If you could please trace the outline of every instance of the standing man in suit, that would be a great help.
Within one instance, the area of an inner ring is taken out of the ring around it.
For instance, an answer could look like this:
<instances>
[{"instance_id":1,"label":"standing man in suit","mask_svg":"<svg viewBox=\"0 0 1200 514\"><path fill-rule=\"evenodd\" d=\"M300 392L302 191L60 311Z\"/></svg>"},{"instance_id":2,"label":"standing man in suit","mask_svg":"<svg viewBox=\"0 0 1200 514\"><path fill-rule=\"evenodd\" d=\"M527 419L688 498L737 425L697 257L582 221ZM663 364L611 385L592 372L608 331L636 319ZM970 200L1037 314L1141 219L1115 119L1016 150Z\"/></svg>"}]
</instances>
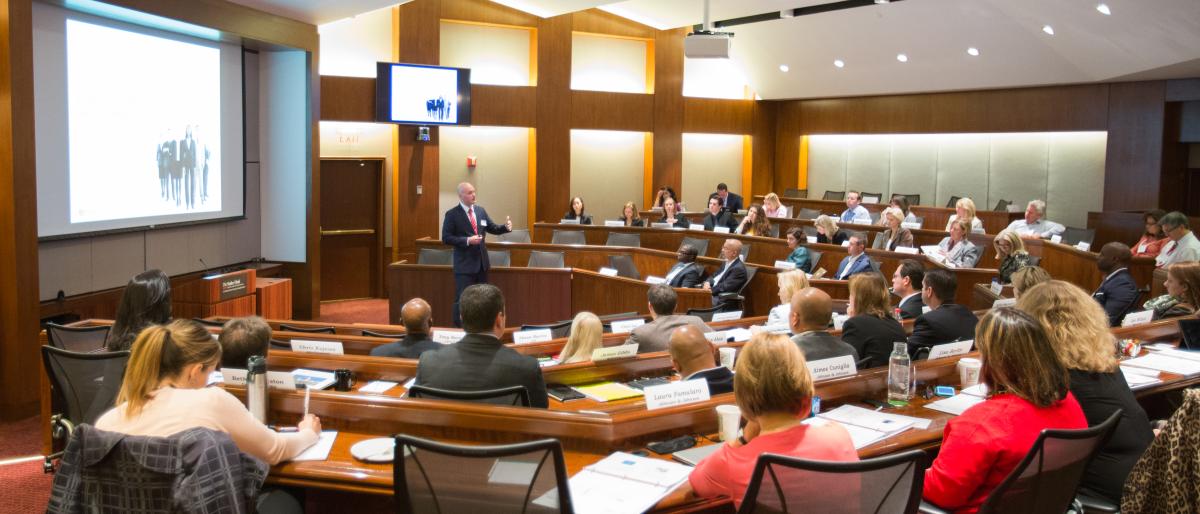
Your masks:
<instances>
[{"instance_id":1,"label":"standing man in suit","mask_svg":"<svg viewBox=\"0 0 1200 514\"><path fill-rule=\"evenodd\" d=\"M506 223L502 225L495 224L482 207L476 205L476 191L473 185L467 182L458 184L457 191L461 205L452 208L445 213L442 228L442 242L453 246L453 263L456 291L452 315L455 326L461 326L459 299L466 288L474 284L486 283L490 264L485 245L485 237L487 233L499 235L511 231L512 223L510 218L506 217Z\"/></svg>"},{"instance_id":2,"label":"standing man in suit","mask_svg":"<svg viewBox=\"0 0 1200 514\"><path fill-rule=\"evenodd\" d=\"M857 361L859 357L854 347L828 332L832 319L832 299L827 293L815 287L808 287L793 294L789 319L791 331L796 334L791 340L803 351L807 362L850 355Z\"/></svg>"},{"instance_id":3,"label":"standing man in suit","mask_svg":"<svg viewBox=\"0 0 1200 514\"><path fill-rule=\"evenodd\" d=\"M439 349L442 345L431 340L432 320L432 313L431 308L427 302L420 298L414 298L403 305L400 316L405 328L405 336L399 341L378 346L369 351L372 356L418 359L423 352Z\"/></svg>"},{"instance_id":4,"label":"standing man in suit","mask_svg":"<svg viewBox=\"0 0 1200 514\"><path fill-rule=\"evenodd\" d=\"M834 277L836 280L848 280L851 275L864 272L872 271L870 259L865 253L865 235L859 233L855 233L849 237L847 249L848 253L847 257L842 260Z\"/></svg>"},{"instance_id":5,"label":"standing man in suit","mask_svg":"<svg viewBox=\"0 0 1200 514\"><path fill-rule=\"evenodd\" d=\"M467 335L454 344L421 354L415 380L416 385L456 391L481 391L522 385L528 393L531 408L548 408L548 400L543 376L536 358L522 355L503 345L499 338L503 334L505 326L505 312L503 295L497 287L489 284L475 284L465 289L461 296L463 326Z\"/></svg>"},{"instance_id":6,"label":"standing man in suit","mask_svg":"<svg viewBox=\"0 0 1200 514\"><path fill-rule=\"evenodd\" d=\"M957 286L956 278L952 272L941 268L926 271L923 281L922 298L931 310L915 319L912 335L908 337L909 352L914 355L917 349L958 341L973 340L978 319L967 307L953 302Z\"/></svg>"},{"instance_id":7,"label":"standing man in suit","mask_svg":"<svg viewBox=\"0 0 1200 514\"><path fill-rule=\"evenodd\" d=\"M708 384L710 395L722 394L732 392L734 376L730 369L717 364L713 346L696 327L685 325L676 329L671 333L669 351L673 367L684 380L705 380Z\"/></svg>"},{"instance_id":8,"label":"standing man in suit","mask_svg":"<svg viewBox=\"0 0 1200 514\"><path fill-rule=\"evenodd\" d=\"M716 196L711 196L708 201L708 211L703 220L704 230L708 231L712 231L717 227L723 227L731 231L735 229L737 225L732 216L729 212L722 209L721 204L721 200Z\"/></svg>"},{"instance_id":9,"label":"standing man in suit","mask_svg":"<svg viewBox=\"0 0 1200 514\"><path fill-rule=\"evenodd\" d=\"M702 319L696 316L674 314L677 303L677 295L673 288L665 284L657 284L650 287L647 294L650 313L652 321L635 328L627 339L625 344L638 344L638 353L663 351L668 349L672 331L682 326L692 326L702 332L712 332L711 328L706 325Z\"/></svg>"},{"instance_id":10,"label":"standing man in suit","mask_svg":"<svg viewBox=\"0 0 1200 514\"><path fill-rule=\"evenodd\" d=\"M188 209L194 208L196 190L195 189L196 147L195 140L193 136L193 127L186 127L185 137L181 142L180 150L181 156L181 165L183 169L183 187L185 198L185 204Z\"/></svg>"},{"instance_id":11,"label":"standing man in suit","mask_svg":"<svg viewBox=\"0 0 1200 514\"><path fill-rule=\"evenodd\" d=\"M169 142L165 140L158 145L156 155L159 174L160 188L161 198L166 199L169 197L168 188L170 173L170 160L171 158Z\"/></svg>"},{"instance_id":12,"label":"standing man in suit","mask_svg":"<svg viewBox=\"0 0 1200 514\"><path fill-rule=\"evenodd\" d=\"M920 262L910 259L905 259L898 266L892 277L892 293L901 298L895 307L901 319L914 319L922 315L924 304L922 296L924 274L924 268Z\"/></svg>"},{"instance_id":13,"label":"standing man in suit","mask_svg":"<svg viewBox=\"0 0 1200 514\"><path fill-rule=\"evenodd\" d=\"M1130 248L1125 244L1118 242L1109 242L1101 248L1097 262L1097 268L1106 276L1092 296L1104 309L1109 319L1110 325L1114 327L1119 326L1125 314L1132 310L1139 295L1136 284L1127 267L1132 256Z\"/></svg>"},{"instance_id":14,"label":"standing man in suit","mask_svg":"<svg viewBox=\"0 0 1200 514\"><path fill-rule=\"evenodd\" d=\"M857 191L851 191L847 192L845 201L847 208L840 216L840 221L844 223L871 225L871 219L869 211L861 205L861 193Z\"/></svg>"},{"instance_id":15,"label":"standing man in suit","mask_svg":"<svg viewBox=\"0 0 1200 514\"><path fill-rule=\"evenodd\" d=\"M727 185L722 182L717 185L717 191L710 197L715 197L719 199L722 210L732 213L735 213L743 209L743 200L741 196L734 193L729 192Z\"/></svg>"},{"instance_id":16,"label":"standing man in suit","mask_svg":"<svg viewBox=\"0 0 1200 514\"><path fill-rule=\"evenodd\" d=\"M746 269L740 258L741 242L735 239L727 239L722 247L721 253L725 262L723 266L707 280L703 284L703 289L711 291L712 295L712 302L714 307L722 303L720 295L724 293L736 293L740 291L747 281L747 274Z\"/></svg>"},{"instance_id":17,"label":"standing man in suit","mask_svg":"<svg viewBox=\"0 0 1200 514\"><path fill-rule=\"evenodd\" d=\"M669 270L665 278L667 285L673 287L694 288L700 286L702 271L701 266L695 262L698 252L695 247L689 244L682 244L677 253L678 262Z\"/></svg>"}]
</instances>

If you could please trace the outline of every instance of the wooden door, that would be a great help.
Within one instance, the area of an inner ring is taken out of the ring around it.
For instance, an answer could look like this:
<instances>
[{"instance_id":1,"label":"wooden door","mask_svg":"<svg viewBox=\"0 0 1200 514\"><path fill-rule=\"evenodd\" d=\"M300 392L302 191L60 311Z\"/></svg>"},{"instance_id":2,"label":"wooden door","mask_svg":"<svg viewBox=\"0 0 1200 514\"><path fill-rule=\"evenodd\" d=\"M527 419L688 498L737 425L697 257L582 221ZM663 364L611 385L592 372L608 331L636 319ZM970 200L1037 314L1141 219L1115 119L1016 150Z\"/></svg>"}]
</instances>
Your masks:
<instances>
[{"instance_id":1,"label":"wooden door","mask_svg":"<svg viewBox=\"0 0 1200 514\"><path fill-rule=\"evenodd\" d=\"M321 158L321 301L360 298L382 297L383 227L383 158Z\"/></svg>"}]
</instances>

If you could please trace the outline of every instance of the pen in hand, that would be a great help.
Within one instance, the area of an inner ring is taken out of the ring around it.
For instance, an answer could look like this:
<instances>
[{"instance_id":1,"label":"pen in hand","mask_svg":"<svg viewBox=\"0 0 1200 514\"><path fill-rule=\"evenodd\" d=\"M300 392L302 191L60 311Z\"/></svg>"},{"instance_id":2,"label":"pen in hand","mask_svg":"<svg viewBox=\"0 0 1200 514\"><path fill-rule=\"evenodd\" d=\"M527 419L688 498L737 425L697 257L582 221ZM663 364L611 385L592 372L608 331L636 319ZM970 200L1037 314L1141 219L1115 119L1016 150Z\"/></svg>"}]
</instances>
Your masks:
<instances>
[{"instance_id":1,"label":"pen in hand","mask_svg":"<svg viewBox=\"0 0 1200 514\"><path fill-rule=\"evenodd\" d=\"M303 408L303 417L307 417L309 413L310 397L310 393L311 389L305 385L305 392Z\"/></svg>"}]
</instances>

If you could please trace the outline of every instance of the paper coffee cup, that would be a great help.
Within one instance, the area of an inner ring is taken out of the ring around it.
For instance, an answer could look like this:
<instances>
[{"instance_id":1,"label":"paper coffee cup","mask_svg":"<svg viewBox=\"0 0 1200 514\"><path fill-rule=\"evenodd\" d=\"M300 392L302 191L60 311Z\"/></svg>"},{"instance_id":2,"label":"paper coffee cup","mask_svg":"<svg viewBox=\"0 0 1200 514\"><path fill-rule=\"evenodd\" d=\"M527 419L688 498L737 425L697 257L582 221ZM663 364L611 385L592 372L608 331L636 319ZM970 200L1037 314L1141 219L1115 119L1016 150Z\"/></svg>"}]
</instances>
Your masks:
<instances>
[{"instance_id":1,"label":"paper coffee cup","mask_svg":"<svg viewBox=\"0 0 1200 514\"><path fill-rule=\"evenodd\" d=\"M718 405L716 409L719 425L719 429L721 440L728 441L737 439L740 427L740 409L735 405Z\"/></svg>"},{"instance_id":2,"label":"paper coffee cup","mask_svg":"<svg viewBox=\"0 0 1200 514\"><path fill-rule=\"evenodd\" d=\"M982 364L980 360L975 358L961 358L957 364L957 368L960 378L960 383L962 388L973 387L979 383L980 375Z\"/></svg>"},{"instance_id":3,"label":"paper coffee cup","mask_svg":"<svg viewBox=\"0 0 1200 514\"><path fill-rule=\"evenodd\" d=\"M723 347L719 349L720 364L728 369L733 370L736 357L737 349L732 347Z\"/></svg>"}]
</instances>

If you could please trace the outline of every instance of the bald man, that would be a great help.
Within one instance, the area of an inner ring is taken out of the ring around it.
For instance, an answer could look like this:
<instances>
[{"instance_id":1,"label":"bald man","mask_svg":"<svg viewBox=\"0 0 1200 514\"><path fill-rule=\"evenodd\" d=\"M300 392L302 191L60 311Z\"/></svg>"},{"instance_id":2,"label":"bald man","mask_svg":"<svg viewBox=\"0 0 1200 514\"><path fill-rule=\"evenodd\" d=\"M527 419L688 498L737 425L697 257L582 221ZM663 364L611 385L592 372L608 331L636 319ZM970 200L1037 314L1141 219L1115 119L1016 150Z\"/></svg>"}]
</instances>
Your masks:
<instances>
[{"instance_id":1,"label":"bald man","mask_svg":"<svg viewBox=\"0 0 1200 514\"><path fill-rule=\"evenodd\" d=\"M832 299L826 292L814 287L809 287L796 292L791 299L790 327L794 335L791 340L804 352L806 360L810 361L826 359L850 355L857 361L859 357L854 347L829 333L828 329L832 320Z\"/></svg>"},{"instance_id":2,"label":"bald man","mask_svg":"<svg viewBox=\"0 0 1200 514\"><path fill-rule=\"evenodd\" d=\"M703 289L710 291L712 295L712 303L714 307L721 305L723 301L719 295L726 293L738 293L746 283L747 277L746 269L740 258L742 243L736 239L727 239L722 247L721 253L724 263L710 278L703 283Z\"/></svg>"},{"instance_id":3,"label":"bald man","mask_svg":"<svg viewBox=\"0 0 1200 514\"><path fill-rule=\"evenodd\" d=\"M674 369L679 373L683 380L703 379L708 383L710 395L732 392L734 375L728 368L716 364L713 345L704 337L704 332L695 326L685 325L674 330L670 337L669 351Z\"/></svg>"},{"instance_id":4,"label":"bald man","mask_svg":"<svg viewBox=\"0 0 1200 514\"><path fill-rule=\"evenodd\" d=\"M461 204L448 210L445 214L442 226L442 243L453 246L453 266L456 290L452 313L452 320L455 326L461 326L459 299L464 289L473 284L486 283L490 264L485 245L485 238L488 233L499 235L511 231L512 225L511 219L506 217L506 223L501 225L493 222L483 208L476 205L476 191L474 186L466 181L456 187Z\"/></svg>"},{"instance_id":5,"label":"bald man","mask_svg":"<svg viewBox=\"0 0 1200 514\"><path fill-rule=\"evenodd\" d=\"M1119 242L1109 242L1101 248L1097 262L1098 270L1106 276L1092 296L1104 309L1110 321L1110 325L1115 327L1120 325L1121 321L1127 313L1134 309L1138 296L1137 285L1128 269L1132 254L1128 246Z\"/></svg>"},{"instance_id":6,"label":"bald man","mask_svg":"<svg viewBox=\"0 0 1200 514\"><path fill-rule=\"evenodd\" d=\"M432 314L431 308L427 302L420 298L414 298L403 305L400 313L402 322L406 330L404 338L398 341L379 346L371 350L370 355L375 356L417 359L423 352L439 349L441 345L431 340Z\"/></svg>"}]
</instances>

